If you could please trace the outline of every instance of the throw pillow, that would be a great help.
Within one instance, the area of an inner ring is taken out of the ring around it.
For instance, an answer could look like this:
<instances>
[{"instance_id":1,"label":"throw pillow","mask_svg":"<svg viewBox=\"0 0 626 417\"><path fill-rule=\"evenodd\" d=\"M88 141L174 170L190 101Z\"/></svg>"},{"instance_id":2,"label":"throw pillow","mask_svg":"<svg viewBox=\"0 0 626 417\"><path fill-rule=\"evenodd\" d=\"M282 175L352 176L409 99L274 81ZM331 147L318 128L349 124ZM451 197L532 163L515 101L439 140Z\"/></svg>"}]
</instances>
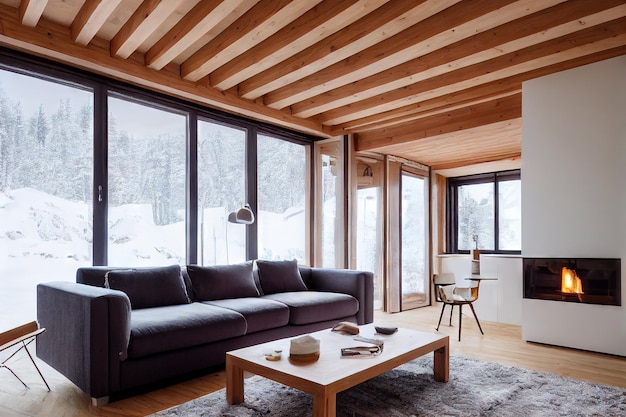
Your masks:
<instances>
[{"instance_id":1,"label":"throw pillow","mask_svg":"<svg viewBox=\"0 0 626 417\"><path fill-rule=\"evenodd\" d=\"M209 266L187 265L187 271L191 281L196 298L201 301L205 301L260 296L254 281L253 274L253 263L250 261L242 263L227 265Z\"/></svg>"},{"instance_id":2,"label":"throw pillow","mask_svg":"<svg viewBox=\"0 0 626 417\"><path fill-rule=\"evenodd\" d=\"M179 265L174 265L166 267L129 269L125 270L113 270L106 273L105 278L105 287L118 290L125 292L130 300L132 309L136 309L181 304L186 304L190 302L188 297Z\"/></svg>"},{"instance_id":3,"label":"throw pillow","mask_svg":"<svg viewBox=\"0 0 626 417\"><path fill-rule=\"evenodd\" d=\"M297 262L295 259L291 261L280 261L256 260L261 288L264 294L271 294L284 292L303 291L308 290L301 276Z\"/></svg>"}]
</instances>

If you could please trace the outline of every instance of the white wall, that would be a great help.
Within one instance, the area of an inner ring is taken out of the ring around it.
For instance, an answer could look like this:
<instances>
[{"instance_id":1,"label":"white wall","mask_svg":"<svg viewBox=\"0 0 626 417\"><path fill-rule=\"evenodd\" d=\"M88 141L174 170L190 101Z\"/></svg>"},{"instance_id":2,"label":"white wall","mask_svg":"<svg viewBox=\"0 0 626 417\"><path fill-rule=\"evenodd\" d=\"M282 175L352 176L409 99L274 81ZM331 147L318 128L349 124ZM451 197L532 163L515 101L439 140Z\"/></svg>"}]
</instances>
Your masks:
<instances>
[{"instance_id":1,"label":"white wall","mask_svg":"<svg viewBox=\"0 0 626 417\"><path fill-rule=\"evenodd\" d=\"M522 338L526 340L626 356L626 314L623 297L626 292L626 221L626 55L533 80L523 83L522 167L522 256L527 257L579 257L622 258L622 307L524 299L522 311Z\"/></svg>"}]
</instances>

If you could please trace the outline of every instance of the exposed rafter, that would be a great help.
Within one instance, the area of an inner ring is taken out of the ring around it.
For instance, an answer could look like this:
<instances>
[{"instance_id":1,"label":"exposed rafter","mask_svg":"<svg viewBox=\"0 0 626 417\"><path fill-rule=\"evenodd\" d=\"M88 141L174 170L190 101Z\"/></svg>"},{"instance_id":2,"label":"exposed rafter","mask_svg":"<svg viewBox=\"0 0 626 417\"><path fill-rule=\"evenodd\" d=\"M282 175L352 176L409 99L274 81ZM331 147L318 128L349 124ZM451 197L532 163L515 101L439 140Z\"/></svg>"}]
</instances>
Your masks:
<instances>
[{"instance_id":1,"label":"exposed rafter","mask_svg":"<svg viewBox=\"0 0 626 417\"><path fill-rule=\"evenodd\" d=\"M521 90L525 81L590 63L626 54L626 0L345 0L127 0L0 0L0 45L30 53L232 113L322 137L355 134L357 150L387 154L441 168L473 163L518 159L521 153Z\"/></svg>"},{"instance_id":2,"label":"exposed rafter","mask_svg":"<svg viewBox=\"0 0 626 417\"><path fill-rule=\"evenodd\" d=\"M24 25L33 27L36 26L39 21L48 2L48 0L24 0L20 3L19 12L19 17L21 21Z\"/></svg>"},{"instance_id":3,"label":"exposed rafter","mask_svg":"<svg viewBox=\"0 0 626 417\"><path fill-rule=\"evenodd\" d=\"M72 24L70 30L73 40L80 45L87 45L95 36L118 5L120 4L121 0L86 0Z\"/></svg>"},{"instance_id":4,"label":"exposed rafter","mask_svg":"<svg viewBox=\"0 0 626 417\"><path fill-rule=\"evenodd\" d=\"M116 55L122 58L128 58L172 13L178 5L178 0L145 0L111 41L111 54Z\"/></svg>"},{"instance_id":5,"label":"exposed rafter","mask_svg":"<svg viewBox=\"0 0 626 417\"><path fill-rule=\"evenodd\" d=\"M261 2L256 5L182 64L181 71L183 78L193 81L197 81L230 61L237 56L263 41L300 16L320 1L318 0L307 2L294 2L290 0L276 0L271 2Z\"/></svg>"}]
</instances>

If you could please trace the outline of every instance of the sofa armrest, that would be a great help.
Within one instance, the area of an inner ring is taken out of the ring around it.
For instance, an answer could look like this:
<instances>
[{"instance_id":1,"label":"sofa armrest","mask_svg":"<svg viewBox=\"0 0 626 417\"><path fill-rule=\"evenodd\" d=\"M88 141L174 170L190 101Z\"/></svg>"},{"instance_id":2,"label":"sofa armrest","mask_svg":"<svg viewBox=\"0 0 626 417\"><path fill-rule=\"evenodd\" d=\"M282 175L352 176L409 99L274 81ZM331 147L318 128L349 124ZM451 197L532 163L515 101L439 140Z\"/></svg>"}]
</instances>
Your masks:
<instances>
[{"instance_id":1,"label":"sofa armrest","mask_svg":"<svg viewBox=\"0 0 626 417\"><path fill-rule=\"evenodd\" d=\"M357 314L357 324L361 325L373 322L373 301L374 294L373 273L365 271L342 269L316 268L310 268L310 276L309 285L312 290L333 292L349 294L357 299L359 303L359 310Z\"/></svg>"},{"instance_id":2,"label":"sofa armrest","mask_svg":"<svg viewBox=\"0 0 626 417\"><path fill-rule=\"evenodd\" d=\"M45 327L47 331L38 338L36 349L37 356L68 378L93 398L107 397L111 393L119 390L119 362L126 359L128 345L130 337L130 301L124 292L69 282L52 282L37 285L37 318L41 327Z\"/></svg>"}]
</instances>

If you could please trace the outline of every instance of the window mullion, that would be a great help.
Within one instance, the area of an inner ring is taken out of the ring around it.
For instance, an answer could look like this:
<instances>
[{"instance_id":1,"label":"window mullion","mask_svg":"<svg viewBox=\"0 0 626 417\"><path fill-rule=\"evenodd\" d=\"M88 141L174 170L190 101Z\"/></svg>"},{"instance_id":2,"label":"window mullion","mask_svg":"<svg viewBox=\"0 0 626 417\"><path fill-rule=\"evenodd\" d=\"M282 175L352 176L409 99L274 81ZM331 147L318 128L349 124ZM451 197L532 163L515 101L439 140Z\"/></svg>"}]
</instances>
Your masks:
<instances>
[{"instance_id":1,"label":"window mullion","mask_svg":"<svg viewBox=\"0 0 626 417\"><path fill-rule=\"evenodd\" d=\"M499 181L496 175L494 175L494 251L497 253L499 250L499 189L498 185Z\"/></svg>"},{"instance_id":2,"label":"window mullion","mask_svg":"<svg viewBox=\"0 0 626 417\"><path fill-rule=\"evenodd\" d=\"M186 219L186 257L189 264L198 264L198 156L198 116L197 112L193 110L188 113L187 122L187 148L186 179L186 210L187 214Z\"/></svg>"},{"instance_id":3,"label":"window mullion","mask_svg":"<svg viewBox=\"0 0 626 417\"><path fill-rule=\"evenodd\" d=\"M108 259L108 225L108 115L108 109L107 90L101 83L94 87L94 97L93 120L94 125L93 170L93 228L92 232L93 240L93 265L107 265Z\"/></svg>"}]
</instances>

